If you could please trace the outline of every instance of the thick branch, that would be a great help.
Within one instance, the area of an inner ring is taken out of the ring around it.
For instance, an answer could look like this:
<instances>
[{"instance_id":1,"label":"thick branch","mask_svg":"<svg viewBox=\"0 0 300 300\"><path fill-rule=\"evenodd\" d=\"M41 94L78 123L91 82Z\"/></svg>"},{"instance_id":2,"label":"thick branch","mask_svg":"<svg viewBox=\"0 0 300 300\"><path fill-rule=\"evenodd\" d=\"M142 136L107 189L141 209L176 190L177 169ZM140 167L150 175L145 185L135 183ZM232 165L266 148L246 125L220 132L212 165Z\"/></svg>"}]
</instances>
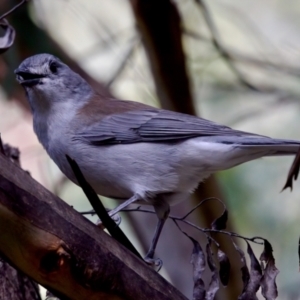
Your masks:
<instances>
[{"instance_id":1,"label":"thick branch","mask_svg":"<svg viewBox=\"0 0 300 300\"><path fill-rule=\"evenodd\" d=\"M176 7L170 0L149 1L131 0L132 7L136 17L137 25L141 33L142 39L150 61L150 65L153 73L158 95L163 107L169 109L191 114L195 114L189 83L188 77L185 65L185 59L181 39L181 28L180 17Z\"/></svg>"},{"instance_id":2,"label":"thick branch","mask_svg":"<svg viewBox=\"0 0 300 300\"><path fill-rule=\"evenodd\" d=\"M0 252L16 267L46 287L57 292L61 298L84 299L186 299L176 289L165 281L162 277L147 266L142 260L138 259L103 231L82 216L57 197L52 194L31 178L28 174L0 154Z\"/></svg>"},{"instance_id":3,"label":"thick branch","mask_svg":"<svg viewBox=\"0 0 300 300\"><path fill-rule=\"evenodd\" d=\"M40 295L39 290L38 284L26 276L26 275L12 267L11 265L2 259L1 258L0 267L0 300L40 300L42 299Z\"/></svg>"}]
</instances>

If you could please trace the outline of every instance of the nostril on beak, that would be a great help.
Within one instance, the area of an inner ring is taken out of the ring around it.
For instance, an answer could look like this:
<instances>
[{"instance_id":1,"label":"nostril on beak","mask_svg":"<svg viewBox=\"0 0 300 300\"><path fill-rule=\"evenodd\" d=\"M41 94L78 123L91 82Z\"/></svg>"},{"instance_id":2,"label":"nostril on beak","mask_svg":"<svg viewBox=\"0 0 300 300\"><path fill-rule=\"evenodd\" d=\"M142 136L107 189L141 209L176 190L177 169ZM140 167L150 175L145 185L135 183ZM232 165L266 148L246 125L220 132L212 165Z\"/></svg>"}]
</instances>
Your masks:
<instances>
[{"instance_id":1,"label":"nostril on beak","mask_svg":"<svg viewBox=\"0 0 300 300\"><path fill-rule=\"evenodd\" d=\"M16 80L19 81L23 81L23 77L20 75L16 74Z\"/></svg>"},{"instance_id":2,"label":"nostril on beak","mask_svg":"<svg viewBox=\"0 0 300 300\"><path fill-rule=\"evenodd\" d=\"M19 82L24 80L23 76L21 74L22 71L18 68L14 70L14 74L16 75L16 80Z\"/></svg>"}]
</instances>

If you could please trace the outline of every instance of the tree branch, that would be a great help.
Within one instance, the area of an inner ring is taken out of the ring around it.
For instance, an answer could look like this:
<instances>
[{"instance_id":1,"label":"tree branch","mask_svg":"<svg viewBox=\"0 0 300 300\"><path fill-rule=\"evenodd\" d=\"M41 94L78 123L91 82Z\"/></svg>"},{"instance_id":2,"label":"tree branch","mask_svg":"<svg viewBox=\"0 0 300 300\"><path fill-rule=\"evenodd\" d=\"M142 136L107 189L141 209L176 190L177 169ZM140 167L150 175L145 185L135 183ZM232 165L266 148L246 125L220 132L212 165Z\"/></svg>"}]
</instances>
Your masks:
<instances>
[{"instance_id":1,"label":"tree branch","mask_svg":"<svg viewBox=\"0 0 300 300\"><path fill-rule=\"evenodd\" d=\"M230 54L223 45L218 31L215 25L212 17L206 4L203 0L196 0L196 2L202 9L203 14L208 27L211 33L212 37L212 41L216 48L227 63L228 65L235 74L240 82L242 84L248 88L255 91L259 91L259 89L247 80L240 70L238 69L234 63L234 60Z\"/></svg>"},{"instance_id":2,"label":"tree branch","mask_svg":"<svg viewBox=\"0 0 300 300\"><path fill-rule=\"evenodd\" d=\"M11 9L2 15L0 16L0 20L4 19L5 18L15 11L16 10L23 5L29 1L27 0L22 0L21 2L16 5Z\"/></svg>"},{"instance_id":3,"label":"tree branch","mask_svg":"<svg viewBox=\"0 0 300 300\"><path fill-rule=\"evenodd\" d=\"M181 29L180 16L174 3L168 0L156 1L149 1L131 0L131 3L146 51L149 58L152 71L156 86L157 93L164 108L191 114L195 114L189 82L185 64L185 60L181 38Z\"/></svg>"}]
</instances>

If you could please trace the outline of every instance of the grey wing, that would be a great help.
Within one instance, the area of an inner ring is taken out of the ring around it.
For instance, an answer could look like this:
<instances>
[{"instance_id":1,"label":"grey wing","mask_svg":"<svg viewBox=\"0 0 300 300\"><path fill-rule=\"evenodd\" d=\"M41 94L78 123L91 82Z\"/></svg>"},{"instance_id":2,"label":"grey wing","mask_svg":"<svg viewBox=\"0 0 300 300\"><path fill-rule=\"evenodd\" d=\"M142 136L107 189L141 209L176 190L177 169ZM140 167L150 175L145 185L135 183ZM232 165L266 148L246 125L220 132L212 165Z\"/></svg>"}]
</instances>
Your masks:
<instances>
[{"instance_id":1,"label":"grey wing","mask_svg":"<svg viewBox=\"0 0 300 300\"><path fill-rule=\"evenodd\" d=\"M89 127L86 131L82 131L77 134L76 138L83 139L87 142L94 145L124 144L140 142L157 142L178 141L194 137L207 136L248 136L250 135L259 137L259 135L252 134L232 129L229 127L215 123L211 121L185 114L165 110L153 109L147 109L143 110L136 110L118 114L114 114L106 117L97 123Z\"/></svg>"}]
</instances>

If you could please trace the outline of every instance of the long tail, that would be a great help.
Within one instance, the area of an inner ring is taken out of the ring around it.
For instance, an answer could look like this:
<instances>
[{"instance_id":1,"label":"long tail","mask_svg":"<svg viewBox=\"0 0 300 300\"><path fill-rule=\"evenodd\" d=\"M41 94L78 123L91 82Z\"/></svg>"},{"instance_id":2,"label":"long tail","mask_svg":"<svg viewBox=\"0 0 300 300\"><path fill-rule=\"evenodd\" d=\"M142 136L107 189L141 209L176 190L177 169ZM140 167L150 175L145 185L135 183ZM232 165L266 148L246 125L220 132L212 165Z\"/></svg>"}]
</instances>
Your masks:
<instances>
[{"instance_id":1,"label":"long tail","mask_svg":"<svg viewBox=\"0 0 300 300\"><path fill-rule=\"evenodd\" d=\"M279 139L265 138L266 137L258 138L247 138L243 137L240 141L241 142L240 146L244 148L246 148L250 150L252 148L259 151L259 150L266 151L266 154L263 156L272 156L289 155L293 155L297 154L300 148L300 141L292 140Z\"/></svg>"},{"instance_id":2,"label":"long tail","mask_svg":"<svg viewBox=\"0 0 300 300\"><path fill-rule=\"evenodd\" d=\"M219 143L233 146L237 148L241 148L245 150L249 150L250 153L252 149L255 152L259 151L266 152L262 156L287 155L293 155L297 153L300 147L300 141L294 140L279 139L275 139L263 136L257 135L239 135L241 136L235 135L237 136L211 136L208 138L201 138L201 140L206 141Z\"/></svg>"},{"instance_id":3,"label":"long tail","mask_svg":"<svg viewBox=\"0 0 300 300\"><path fill-rule=\"evenodd\" d=\"M200 166L206 165L208 173L228 169L243 163L266 156L272 156L293 155L297 154L300 148L300 141L280 139L274 139L257 135L242 135L229 136L215 136L203 137L195 139L192 139L192 143L197 142L198 152L197 160Z\"/></svg>"}]
</instances>

